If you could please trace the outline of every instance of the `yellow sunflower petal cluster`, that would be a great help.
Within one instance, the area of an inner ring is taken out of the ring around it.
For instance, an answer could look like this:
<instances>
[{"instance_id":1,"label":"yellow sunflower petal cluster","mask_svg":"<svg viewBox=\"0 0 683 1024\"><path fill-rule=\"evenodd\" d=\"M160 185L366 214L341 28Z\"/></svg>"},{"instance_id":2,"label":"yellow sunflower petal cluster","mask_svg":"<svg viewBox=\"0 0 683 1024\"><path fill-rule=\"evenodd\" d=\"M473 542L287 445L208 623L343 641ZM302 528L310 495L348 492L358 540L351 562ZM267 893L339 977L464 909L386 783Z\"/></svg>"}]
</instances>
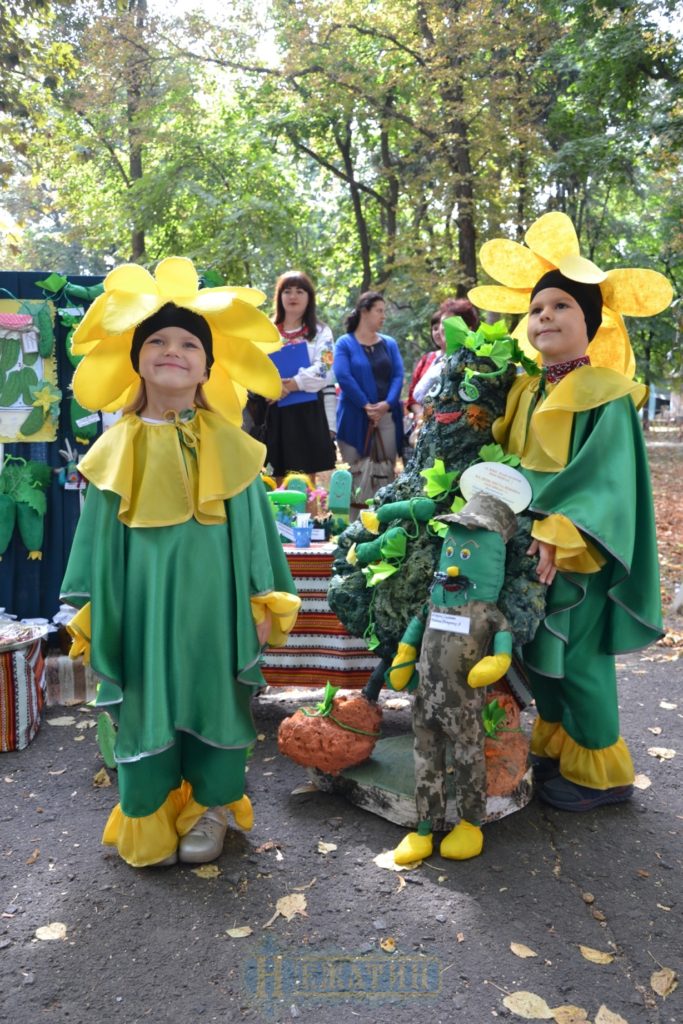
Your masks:
<instances>
[{"instance_id":1,"label":"yellow sunflower petal cluster","mask_svg":"<svg viewBox=\"0 0 683 1024\"><path fill-rule=\"evenodd\" d=\"M572 222L568 216L560 212L551 212L542 216L531 225L525 235L526 246L508 239L495 239L484 243L479 253L482 268L500 285L481 286L471 289L467 295L473 304L488 311L504 313L527 313L533 288L546 272L557 269L570 280L600 286L603 302L601 326L586 350L593 366L610 367L631 378L635 371L635 361L622 316L644 317L657 314L669 305L673 296L671 284L663 275L653 270L629 268L604 271L580 254L579 242ZM527 318L526 314L515 330L514 335L528 354L536 356L527 339Z\"/></svg>"},{"instance_id":2,"label":"yellow sunflower petal cluster","mask_svg":"<svg viewBox=\"0 0 683 1024\"><path fill-rule=\"evenodd\" d=\"M240 424L247 389L273 399L280 398L281 381L277 370L267 354L280 348L281 340L277 327L256 307L264 301L266 295L255 289L240 287L216 287L200 289L198 276L191 260L180 257L169 257L160 262L153 276L138 264L125 264L110 272L104 282L104 292L95 299L73 335L72 348L74 355L84 355L75 372L73 386L76 399L85 409L111 411L122 408L135 396L140 380L129 359L135 327L170 301L203 316L212 329L214 361L204 390L210 405L233 423Z\"/></svg>"}]
</instances>

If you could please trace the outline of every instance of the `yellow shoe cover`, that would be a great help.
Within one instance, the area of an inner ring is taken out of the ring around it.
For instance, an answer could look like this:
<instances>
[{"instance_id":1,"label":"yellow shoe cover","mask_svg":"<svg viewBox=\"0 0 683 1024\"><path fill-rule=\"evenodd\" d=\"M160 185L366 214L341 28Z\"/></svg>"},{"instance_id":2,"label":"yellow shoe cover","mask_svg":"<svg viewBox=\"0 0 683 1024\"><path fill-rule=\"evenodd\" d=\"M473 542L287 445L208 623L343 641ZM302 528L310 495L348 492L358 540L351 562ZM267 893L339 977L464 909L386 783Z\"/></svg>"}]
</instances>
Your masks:
<instances>
[{"instance_id":1,"label":"yellow shoe cover","mask_svg":"<svg viewBox=\"0 0 683 1024\"><path fill-rule=\"evenodd\" d=\"M433 838L432 834L423 836L416 832L411 832L405 837L394 851L394 860L396 864L403 865L421 861L431 856L433 849Z\"/></svg>"},{"instance_id":2,"label":"yellow shoe cover","mask_svg":"<svg viewBox=\"0 0 683 1024\"><path fill-rule=\"evenodd\" d=\"M483 834L480 828L462 819L442 841L440 847L440 855L445 859L464 860L478 856L481 852L483 847Z\"/></svg>"},{"instance_id":3,"label":"yellow shoe cover","mask_svg":"<svg viewBox=\"0 0 683 1024\"><path fill-rule=\"evenodd\" d=\"M225 806L231 813L237 826L248 832L253 827L254 819L253 807L246 793L242 798Z\"/></svg>"}]
</instances>

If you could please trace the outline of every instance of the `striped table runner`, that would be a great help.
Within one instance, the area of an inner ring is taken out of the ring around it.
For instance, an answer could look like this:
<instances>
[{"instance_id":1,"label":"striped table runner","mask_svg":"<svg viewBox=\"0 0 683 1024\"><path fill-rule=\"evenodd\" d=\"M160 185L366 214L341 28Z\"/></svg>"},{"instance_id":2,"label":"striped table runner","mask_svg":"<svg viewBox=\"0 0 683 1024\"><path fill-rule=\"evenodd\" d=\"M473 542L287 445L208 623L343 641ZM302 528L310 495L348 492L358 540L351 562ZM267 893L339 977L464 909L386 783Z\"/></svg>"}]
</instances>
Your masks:
<instances>
[{"instance_id":1,"label":"striped table runner","mask_svg":"<svg viewBox=\"0 0 683 1024\"><path fill-rule=\"evenodd\" d=\"M263 673L270 686L314 686L323 688L328 681L333 685L348 688L362 688L379 660L368 651L363 639L350 636L339 620L330 609L326 599L336 545L325 543L306 548L285 545L284 549L297 591L302 600L302 606L295 626L284 648L268 648L264 660Z\"/></svg>"}]
</instances>

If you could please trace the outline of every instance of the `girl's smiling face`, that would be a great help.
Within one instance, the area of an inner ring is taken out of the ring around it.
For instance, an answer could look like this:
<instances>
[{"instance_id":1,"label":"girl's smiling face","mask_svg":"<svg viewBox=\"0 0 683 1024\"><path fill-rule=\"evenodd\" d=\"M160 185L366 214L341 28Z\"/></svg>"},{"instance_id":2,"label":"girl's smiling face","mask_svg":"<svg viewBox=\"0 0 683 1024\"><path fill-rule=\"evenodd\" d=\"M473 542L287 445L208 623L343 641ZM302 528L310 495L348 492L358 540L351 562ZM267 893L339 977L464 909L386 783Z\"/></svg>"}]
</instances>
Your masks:
<instances>
[{"instance_id":1,"label":"girl's smiling face","mask_svg":"<svg viewBox=\"0 0 683 1024\"><path fill-rule=\"evenodd\" d=\"M183 328L175 326L169 326L152 333L144 342L140 350L139 363L139 374L144 380L149 395L151 390L158 389L166 393L187 393L190 397L190 406L193 402L197 387L208 379L206 352L200 340Z\"/></svg>"},{"instance_id":2,"label":"girl's smiling face","mask_svg":"<svg viewBox=\"0 0 683 1024\"><path fill-rule=\"evenodd\" d=\"M527 332L530 343L541 354L543 363L547 366L576 359L584 355L588 344L587 328L583 310L576 300L566 292L558 288L550 287L542 290L535 295L530 304Z\"/></svg>"}]
</instances>

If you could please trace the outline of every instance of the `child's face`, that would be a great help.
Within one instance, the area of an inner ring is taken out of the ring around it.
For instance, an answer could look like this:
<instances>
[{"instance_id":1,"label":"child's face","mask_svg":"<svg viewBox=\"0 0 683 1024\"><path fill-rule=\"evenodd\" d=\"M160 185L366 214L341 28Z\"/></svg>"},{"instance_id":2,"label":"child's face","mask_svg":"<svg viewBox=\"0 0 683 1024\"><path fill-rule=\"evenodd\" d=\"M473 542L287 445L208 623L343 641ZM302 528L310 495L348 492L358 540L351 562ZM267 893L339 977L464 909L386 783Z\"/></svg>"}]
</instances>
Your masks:
<instances>
[{"instance_id":1,"label":"child's face","mask_svg":"<svg viewBox=\"0 0 683 1024\"><path fill-rule=\"evenodd\" d=\"M156 388L165 393L183 394L187 391L191 405L198 385L205 382L208 377L205 350L200 340L183 328L175 326L169 326L152 333L144 342L140 350L139 363L139 373L145 382L148 392Z\"/></svg>"},{"instance_id":2,"label":"child's face","mask_svg":"<svg viewBox=\"0 0 683 1024\"><path fill-rule=\"evenodd\" d=\"M530 343L541 354L544 366L576 359L584 355L588 344L587 328L583 311L576 300L566 292L558 288L551 287L538 292L530 304L527 332Z\"/></svg>"}]
</instances>

